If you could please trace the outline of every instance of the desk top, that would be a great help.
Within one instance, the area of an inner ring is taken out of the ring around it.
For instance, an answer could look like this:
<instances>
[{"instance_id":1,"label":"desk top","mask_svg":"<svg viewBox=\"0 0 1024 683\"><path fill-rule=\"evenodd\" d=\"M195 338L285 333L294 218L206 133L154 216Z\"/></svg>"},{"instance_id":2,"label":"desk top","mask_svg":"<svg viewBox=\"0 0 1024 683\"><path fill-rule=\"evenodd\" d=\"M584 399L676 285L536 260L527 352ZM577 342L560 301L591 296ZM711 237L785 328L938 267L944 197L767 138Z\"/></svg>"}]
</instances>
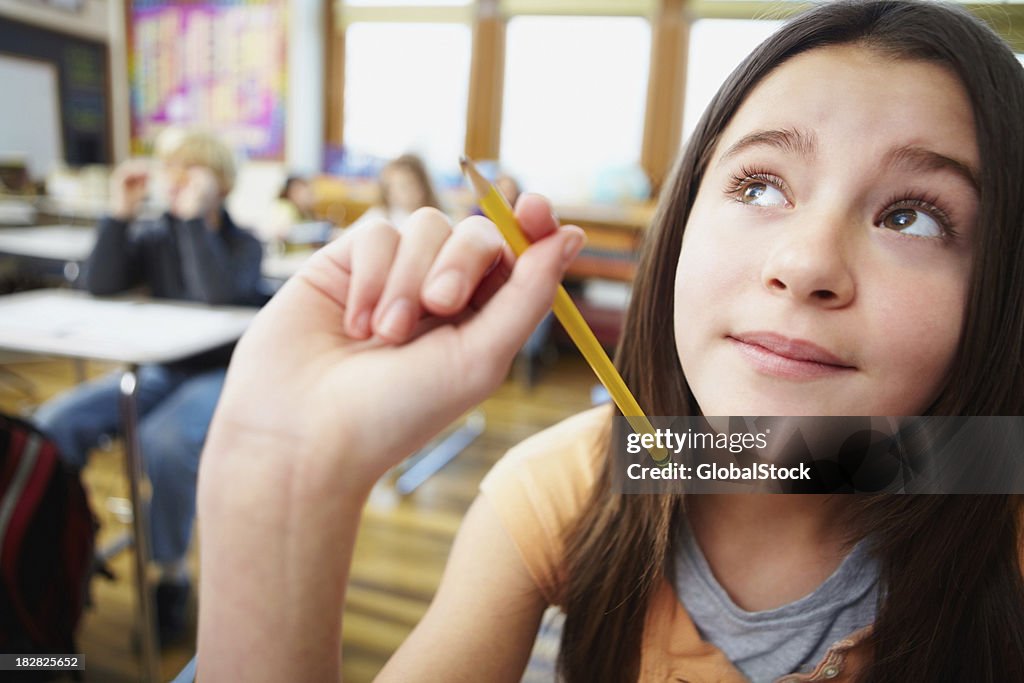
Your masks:
<instances>
[{"instance_id":1,"label":"desk top","mask_svg":"<svg viewBox=\"0 0 1024 683\"><path fill-rule=\"evenodd\" d=\"M35 221L37 213L35 207L30 202L17 198L0 198L0 225L22 226L26 225L30 225Z\"/></svg>"},{"instance_id":2,"label":"desk top","mask_svg":"<svg viewBox=\"0 0 1024 683\"><path fill-rule=\"evenodd\" d=\"M262 263L262 273L264 277L283 282L295 274L316 250L309 249L281 254L265 254Z\"/></svg>"},{"instance_id":3,"label":"desk top","mask_svg":"<svg viewBox=\"0 0 1024 683\"><path fill-rule=\"evenodd\" d=\"M237 341L256 314L256 309L235 307L213 307L190 303L132 298L94 298L83 292L61 289L46 289L0 296L0 348L23 352L102 360L133 364L163 363L177 361Z\"/></svg>"},{"instance_id":4,"label":"desk top","mask_svg":"<svg viewBox=\"0 0 1024 683\"><path fill-rule=\"evenodd\" d=\"M96 229L62 225L0 229L0 253L37 258L76 262L85 261L90 254L97 238Z\"/></svg>"},{"instance_id":5,"label":"desk top","mask_svg":"<svg viewBox=\"0 0 1024 683\"><path fill-rule=\"evenodd\" d=\"M96 242L97 232L95 228L64 225L54 225L22 228L0 229L0 254L68 262L83 262L87 260ZM280 255L267 253L263 258L261 270L264 277L284 281L294 274L315 250L301 250Z\"/></svg>"}]
</instances>

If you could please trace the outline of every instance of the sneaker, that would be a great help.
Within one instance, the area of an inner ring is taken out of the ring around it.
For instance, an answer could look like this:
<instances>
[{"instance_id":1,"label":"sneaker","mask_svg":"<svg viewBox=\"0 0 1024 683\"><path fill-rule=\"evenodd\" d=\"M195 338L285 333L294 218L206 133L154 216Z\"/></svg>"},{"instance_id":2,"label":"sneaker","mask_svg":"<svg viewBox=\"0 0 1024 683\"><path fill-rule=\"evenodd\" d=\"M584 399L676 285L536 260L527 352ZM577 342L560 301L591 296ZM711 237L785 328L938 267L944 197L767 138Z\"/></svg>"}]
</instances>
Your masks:
<instances>
[{"instance_id":1,"label":"sneaker","mask_svg":"<svg viewBox=\"0 0 1024 683\"><path fill-rule=\"evenodd\" d=\"M187 627L187 611L189 598L191 590L190 582L186 579L181 581L173 581L163 580L156 586L155 603L159 640L161 647L173 644L180 640L185 634Z\"/></svg>"}]
</instances>

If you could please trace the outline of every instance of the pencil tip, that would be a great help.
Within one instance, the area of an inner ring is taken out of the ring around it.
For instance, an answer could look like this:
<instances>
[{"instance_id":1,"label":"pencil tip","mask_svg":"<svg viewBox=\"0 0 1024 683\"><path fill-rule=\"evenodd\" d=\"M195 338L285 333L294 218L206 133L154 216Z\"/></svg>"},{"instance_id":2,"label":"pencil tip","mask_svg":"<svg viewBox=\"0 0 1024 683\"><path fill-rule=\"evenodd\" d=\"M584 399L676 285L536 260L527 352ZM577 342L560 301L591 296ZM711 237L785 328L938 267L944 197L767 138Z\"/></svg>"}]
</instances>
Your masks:
<instances>
[{"instance_id":1,"label":"pencil tip","mask_svg":"<svg viewBox=\"0 0 1024 683\"><path fill-rule=\"evenodd\" d=\"M475 192L481 196L486 195L490 186L473 164L471 160L465 156L460 156L460 164L463 175L467 178Z\"/></svg>"}]
</instances>

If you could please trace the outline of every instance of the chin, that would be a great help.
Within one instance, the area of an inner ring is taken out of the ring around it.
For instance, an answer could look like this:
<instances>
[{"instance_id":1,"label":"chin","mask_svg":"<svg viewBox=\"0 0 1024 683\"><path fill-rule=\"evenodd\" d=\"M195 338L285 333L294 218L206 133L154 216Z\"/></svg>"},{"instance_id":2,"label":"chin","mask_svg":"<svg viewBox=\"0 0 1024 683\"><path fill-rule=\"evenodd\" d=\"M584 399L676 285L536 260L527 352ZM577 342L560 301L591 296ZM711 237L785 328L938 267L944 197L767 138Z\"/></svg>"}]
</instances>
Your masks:
<instances>
[{"instance_id":1,"label":"chin","mask_svg":"<svg viewBox=\"0 0 1024 683\"><path fill-rule=\"evenodd\" d=\"M841 401L836 401L836 395L822 396L805 386L791 388L778 386L758 387L729 382L721 382L704 393L692 387L703 414L710 416L834 416L863 415L865 408L864 403L858 407L846 392ZM743 387L727 394L727 387Z\"/></svg>"}]
</instances>

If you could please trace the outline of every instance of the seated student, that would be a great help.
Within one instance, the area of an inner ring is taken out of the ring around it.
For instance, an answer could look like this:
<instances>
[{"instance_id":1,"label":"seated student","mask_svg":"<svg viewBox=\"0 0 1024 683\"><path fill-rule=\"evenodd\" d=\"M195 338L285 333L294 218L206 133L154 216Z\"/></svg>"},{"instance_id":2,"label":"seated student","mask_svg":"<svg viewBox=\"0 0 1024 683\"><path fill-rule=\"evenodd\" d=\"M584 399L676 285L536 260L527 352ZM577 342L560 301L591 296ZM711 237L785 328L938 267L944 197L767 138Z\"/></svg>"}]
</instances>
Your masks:
<instances>
[{"instance_id":1,"label":"seated student","mask_svg":"<svg viewBox=\"0 0 1024 683\"><path fill-rule=\"evenodd\" d=\"M814 4L757 48L714 97L677 165L645 242L618 356L618 367L648 416L1021 416L1024 412L1024 192L1024 72L1006 43L960 6L901 0L844 0ZM613 409L606 406L576 416L518 445L487 476L459 531L436 596L422 620L381 671L378 681L519 681L546 605L564 608L559 674L567 682L620 681L995 683L1024 680L1024 512L1021 495L920 495L624 494L614 447ZM583 242L579 229L558 224L544 200L526 194L515 211L531 245L514 263L489 222L474 216L454 227L436 211L417 211L404 233L379 223L329 244L281 289L240 341L211 431L200 482L202 587L198 653L199 681L338 681L343 602L361 509L379 476L500 385L514 354L551 304L559 279ZM911 456L945 444L924 441Z\"/></svg>"},{"instance_id":2,"label":"seated student","mask_svg":"<svg viewBox=\"0 0 1024 683\"><path fill-rule=\"evenodd\" d=\"M136 220L150 177L150 161L133 160L121 164L112 175L110 213L100 221L98 241L83 271L84 288L96 295L113 295L143 285L153 297L216 304L247 305L260 303L261 243L235 224L223 206L236 171L231 151L215 137L200 131L174 130L163 134L156 145L160 171L167 189L170 209L154 221ZM194 515L196 475L203 441L222 386L232 348L227 347L168 365L143 366L139 371L138 400L141 450L152 488L150 515L153 557L163 571L156 595L161 640L165 643L183 630L189 583L185 562ZM116 433L120 427L118 373L79 386L41 406L34 418L40 427L51 435L66 462L83 468L90 451L104 435Z\"/></svg>"},{"instance_id":3,"label":"seated student","mask_svg":"<svg viewBox=\"0 0 1024 683\"><path fill-rule=\"evenodd\" d=\"M506 173L500 173L495 179L494 184L512 206L515 206L519 196L522 192L518 181L512 176Z\"/></svg>"},{"instance_id":4,"label":"seated student","mask_svg":"<svg viewBox=\"0 0 1024 683\"><path fill-rule=\"evenodd\" d=\"M405 154L389 162L380 172L379 181L381 203L370 208L353 223L350 228L382 220L395 225L402 225L415 210L424 207L430 207L440 209L441 205L424 162L417 155Z\"/></svg>"},{"instance_id":5,"label":"seated student","mask_svg":"<svg viewBox=\"0 0 1024 683\"><path fill-rule=\"evenodd\" d=\"M286 241L293 226L297 224L314 220L314 196L312 187L309 181L301 176L291 175L286 178L278 197L271 208L261 231L264 237L280 243Z\"/></svg>"}]
</instances>

